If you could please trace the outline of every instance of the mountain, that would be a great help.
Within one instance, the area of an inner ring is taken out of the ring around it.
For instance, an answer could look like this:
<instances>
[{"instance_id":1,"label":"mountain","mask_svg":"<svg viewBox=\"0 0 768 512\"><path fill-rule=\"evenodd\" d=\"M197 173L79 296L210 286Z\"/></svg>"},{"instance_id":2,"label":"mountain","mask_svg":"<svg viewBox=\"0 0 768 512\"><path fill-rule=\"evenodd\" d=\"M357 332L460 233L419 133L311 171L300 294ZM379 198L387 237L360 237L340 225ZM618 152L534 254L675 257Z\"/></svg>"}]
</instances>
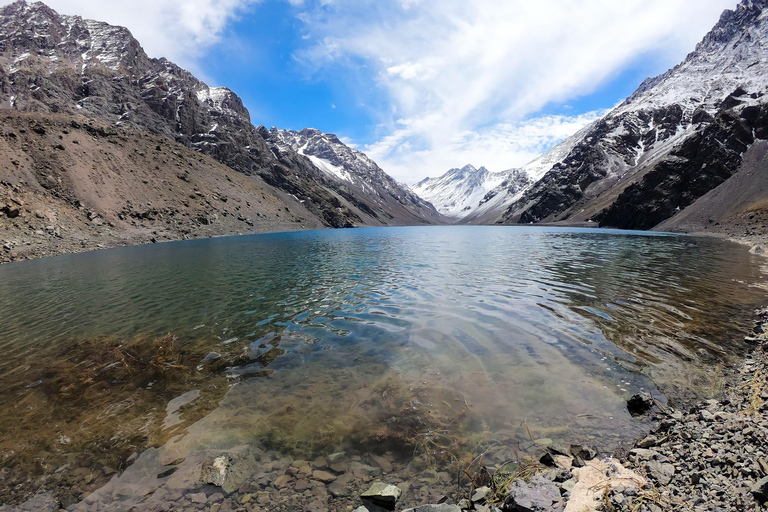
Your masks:
<instances>
[{"instance_id":1,"label":"mountain","mask_svg":"<svg viewBox=\"0 0 768 512\"><path fill-rule=\"evenodd\" d=\"M411 187L411 190L425 200L433 204L441 214L457 219L476 216L488 210L498 206L500 200L515 197L530 184L530 179L525 171L518 169L512 169L500 172L490 172L484 167L476 168L469 164L460 169L456 168L450 170L438 178L427 178Z\"/></svg>"},{"instance_id":2,"label":"mountain","mask_svg":"<svg viewBox=\"0 0 768 512\"><path fill-rule=\"evenodd\" d=\"M440 217L433 205L418 196L383 171L376 163L361 152L349 147L339 140L336 135L324 133L312 128L295 131L272 128L271 130L259 129L263 136L270 146L274 154L288 153L293 152L308 158L312 164L333 179L341 182L337 189L353 203L359 197L358 207L376 218L383 213L387 220L397 223L411 223L440 222Z\"/></svg>"},{"instance_id":3,"label":"mountain","mask_svg":"<svg viewBox=\"0 0 768 512\"><path fill-rule=\"evenodd\" d=\"M505 223L528 222L597 222L602 226L649 229L670 218L730 178L739 169L746 151L756 140L768 138L768 109L765 95L768 84L768 0L745 0L734 10L725 10L719 21L682 63L660 76L647 80L623 103L555 148L538 163L546 161L543 176L505 209L495 211L487 220Z\"/></svg>"},{"instance_id":4,"label":"mountain","mask_svg":"<svg viewBox=\"0 0 768 512\"><path fill-rule=\"evenodd\" d=\"M249 112L235 93L225 87L210 87L168 60L149 58L127 29L75 16L60 15L42 3L30 3L20 0L0 9L0 108L15 111L65 115L80 119L86 118L107 126L164 137L180 146L209 156L233 170L250 177L283 195L284 199L307 211L322 225L334 227L421 223L428 223L440 218L435 210L422 201L409 202L411 197L404 188L399 192L385 174L371 175L371 190L390 190L402 200L400 210L383 207L377 195L368 197L366 191L320 169L307 157L288 147L275 151L268 131L251 123Z\"/></svg>"}]
</instances>

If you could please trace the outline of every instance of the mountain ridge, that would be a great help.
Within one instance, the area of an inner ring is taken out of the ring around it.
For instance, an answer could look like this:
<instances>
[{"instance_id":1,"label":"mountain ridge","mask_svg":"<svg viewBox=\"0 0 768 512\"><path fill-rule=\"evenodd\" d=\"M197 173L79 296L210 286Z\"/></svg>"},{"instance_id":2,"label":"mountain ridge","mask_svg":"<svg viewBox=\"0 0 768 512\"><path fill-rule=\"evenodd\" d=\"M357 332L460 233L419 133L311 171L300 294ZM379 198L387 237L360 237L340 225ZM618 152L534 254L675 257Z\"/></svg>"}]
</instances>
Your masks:
<instances>
[{"instance_id":1,"label":"mountain ridge","mask_svg":"<svg viewBox=\"0 0 768 512\"><path fill-rule=\"evenodd\" d=\"M632 95L610 112L552 150L561 152L561 156L542 177L495 218L500 223L573 222L592 221L602 226L648 229L670 217L730 177L736 170L743 154L756 138L763 138L765 93L768 88L768 63L762 58L768 51L768 21L765 15L766 1L745 0L733 10L726 10L713 28L681 63L661 75L645 80ZM563 150L562 144L571 145Z\"/></svg>"},{"instance_id":2,"label":"mountain ridge","mask_svg":"<svg viewBox=\"0 0 768 512\"><path fill-rule=\"evenodd\" d=\"M0 9L0 108L20 111L82 115L109 124L143 130L166 137L216 160L243 174L259 177L271 186L294 197L325 225L331 227L350 227L362 225L417 224L439 222L439 215L428 205L419 200L400 209L405 217L381 207L372 197L317 168L308 158L293 151L274 152L259 127L252 125L249 113L238 96L227 87L211 87L166 59L149 58L127 29L75 16L60 15L43 3L20 0ZM409 201L407 192L402 190L403 201Z\"/></svg>"},{"instance_id":3,"label":"mountain ridge","mask_svg":"<svg viewBox=\"0 0 768 512\"><path fill-rule=\"evenodd\" d=\"M460 220L471 215L480 215L484 211L490 208L505 195L514 195L528 185L530 181L526 172L519 169L511 169L499 172L490 172L485 167L475 168L472 164L468 164L463 167L451 169L441 176L436 178L425 178L410 188L413 192L434 205L440 213L456 220ZM502 196L498 196L500 191L504 192Z\"/></svg>"}]
</instances>

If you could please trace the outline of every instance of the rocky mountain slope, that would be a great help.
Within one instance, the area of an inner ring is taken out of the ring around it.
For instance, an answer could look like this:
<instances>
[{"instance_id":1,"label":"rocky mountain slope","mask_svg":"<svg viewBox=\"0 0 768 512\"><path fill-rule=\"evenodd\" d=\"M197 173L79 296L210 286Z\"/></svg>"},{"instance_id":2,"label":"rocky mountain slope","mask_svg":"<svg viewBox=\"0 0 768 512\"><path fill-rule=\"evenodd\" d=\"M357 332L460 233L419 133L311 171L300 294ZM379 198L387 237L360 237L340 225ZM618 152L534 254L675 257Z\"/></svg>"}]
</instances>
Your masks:
<instances>
[{"instance_id":1,"label":"rocky mountain slope","mask_svg":"<svg viewBox=\"0 0 768 512\"><path fill-rule=\"evenodd\" d=\"M737 171L748 148L758 139L766 138L766 93L768 82L768 6L767 0L745 0L734 10L725 11L717 24L682 63L662 75L645 81L633 95L603 118L590 125L543 157L548 163L542 178L503 211L497 211L485 221L511 223L567 221L572 222L594 221L603 226L649 229L668 219L725 181Z\"/></svg>"},{"instance_id":2,"label":"rocky mountain slope","mask_svg":"<svg viewBox=\"0 0 768 512\"><path fill-rule=\"evenodd\" d=\"M0 9L0 108L44 114L56 113L83 116L108 125L149 132L209 156L241 174L258 177L275 189L292 196L324 226L340 227L431 222L438 217L434 209L420 201L403 207L408 213L402 218L378 205L377 201L315 166L310 159L289 148L275 152L267 130L252 125L249 114L239 97L227 88L210 87L166 59L150 59L127 29L73 16L60 15L42 3L30 3L21 0ZM403 191L402 200L409 203L407 192Z\"/></svg>"},{"instance_id":3,"label":"rocky mountain slope","mask_svg":"<svg viewBox=\"0 0 768 512\"><path fill-rule=\"evenodd\" d=\"M255 176L245 176L218 162L163 137L64 114L21 113L7 111L0 113L0 262L100 248L199 237L321 228L322 224L303 204Z\"/></svg>"},{"instance_id":4,"label":"rocky mountain slope","mask_svg":"<svg viewBox=\"0 0 768 512\"><path fill-rule=\"evenodd\" d=\"M411 187L412 191L435 206L440 213L454 219L473 218L480 215L489 210L498 209L500 200L509 202L519 195L531 182L527 173L520 169L512 169L500 172L490 172L484 167L476 168L469 164L460 169L456 168L450 170L440 177L436 178L427 178Z\"/></svg>"},{"instance_id":5,"label":"rocky mountain slope","mask_svg":"<svg viewBox=\"0 0 768 512\"><path fill-rule=\"evenodd\" d=\"M432 204L423 199L385 173L376 163L361 152L349 147L340 141L336 135L324 133L312 128L295 131L279 129L273 127L270 131L260 127L260 132L268 143L274 154L297 153L308 158L314 166L324 172L331 178L341 182L337 189L344 195L361 198L359 208L377 218L382 212L387 219L399 223L405 220L409 223L440 222L440 217Z\"/></svg>"}]
</instances>

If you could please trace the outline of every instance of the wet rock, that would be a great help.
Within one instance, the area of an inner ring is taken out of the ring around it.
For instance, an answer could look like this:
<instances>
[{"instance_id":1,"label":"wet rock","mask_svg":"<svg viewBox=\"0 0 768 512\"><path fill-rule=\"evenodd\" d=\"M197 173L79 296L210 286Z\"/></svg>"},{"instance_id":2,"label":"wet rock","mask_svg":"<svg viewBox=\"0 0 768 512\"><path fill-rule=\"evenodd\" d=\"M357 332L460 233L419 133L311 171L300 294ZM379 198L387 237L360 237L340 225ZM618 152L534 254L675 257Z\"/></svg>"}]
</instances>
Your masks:
<instances>
[{"instance_id":1,"label":"wet rock","mask_svg":"<svg viewBox=\"0 0 768 512\"><path fill-rule=\"evenodd\" d=\"M556 455L561 455L566 456L570 455L567 449L561 445L556 443L550 443L546 448L547 452Z\"/></svg>"},{"instance_id":2,"label":"wet rock","mask_svg":"<svg viewBox=\"0 0 768 512\"><path fill-rule=\"evenodd\" d=\"M355 477L368 481L371 479L380 475L382 471L380 468L378 468L356 462L350 463L350 470Z\"/></svg>"},{"instance_id":3,"label":"wet rock","mask_svg":"<svg viewBox=\"0 0 768 512\"><path fill-rule=\"evenodd\" d=\"M235 492L248 480L254 472L256 461L254 455L248 450L233 450L233 453L222 454L209 461L203 462L200 472L200 482L204 484L209 484L220 487L228 494Z\"/></svg>"},{"instance_id":4,"label":"wet rock","mask_svg":"<svg viewBox=\"0 0 768 512\"><path fill-rule=\"evenodd\" d=\"M355 481L355 477L350 473L346 473L346 474L339 476L336 480L329 484L327 488L331 495L338 497L345 496L349 494L349 487L351 483Z\"/></svg>"},{"instance_id":5,"label":"wet rock","mask_svg":"<svg viewBox=\"0 0 768 512\"><path fill-rule=\"evenodd\" d=\"M372 456L372 458L375 462L383 471L388 473L392 471L393 469L391 462L387 458L379 456Z\"/></svg>"},{"instance_id":6,"label":"wet rock","mask_svg":"<svg viewBox=\"0 0 768 512\"><path fill-rule=\"evenodd\" d=\"M192 503L196 503L203 504L207 502L207 497L204 493L200 492L202 493L194 493L186 495L187 499L189 499Z\"/></svg>"},{"instance_id":7,"label":"wet rock","mask_svg":"<svg viewBox=\"0 0 768 512\"><path fill-rule=\"evenodd\" d=\"M278 488L283 488L288 486L293 480L292 476L286 475L282 475L275 479L273 483L274 486Z\"/></svg>"},{"instance_id":8,"label":"wet rock","mask_svg":"<svg viewBox=\"0 0 768 512\"><path fill-rule=\"evenodd\" d=\"M203 359L204 362L220 359L222 355L216 352L209 352Z\"/></svg>"},{"instance_id":9,"label":"wet rock","mask_svg":"<svg viewBox=\"0 0 768 512\"><path fill-rule=\"evenodd\" d=\"M538 476L533 478L528 483L518 479L510 485L505 506L510 510L520 512L538 512L551 511L553 503L560 499L560 492L556 484L542 477Z\"/></svg>"},{"instance_id":10,"label":"wet rock","mask_svg":"<svg viewBox=\"0 0 768 512\"><path fill-rule=\"evenodd\" d=\"M327 471L319 470L315 470L312 474L312 479L320 481L324 483L328 483L332 482L336 480L337 476Z\"/></svg>"},{"instance_id":11,"label":"wet rock","mask_svg":"<svg viewBox=\"0 0 768 512\"><path fill-rule=\"evenodd\" d=\"M387 510L394 510L398 501L402 494L402 490L393 485L381 482L377 482L372 485L364 492L360 496L364 503L368 504L369 503Z\"/></svg>"},{"instance_id":12,"label":"wet rock","mask_svg":"<svg viewBox=\"0 0 768 512\"><path fill-rule=\"evenodd\" d=\"M584 461L588 461L594 459L597 455L597 451L593 448L589 446L585 445L577 444L572 444L570 447L570 453L574 458L577 457L581 458Z\"/></svg>"},{"instance_id":13,"label":"wet rock","mask_svg":"<svg viewBox=\"0 0 768 512\"><path fill-rule=\"evenodd\" d=\"M640 416L650 411L654 405L653 397L647 392L641 392L631 397L627 402L627 409L632 416Z\"/></svg>"},{"instance_id":14,"label":"wet rock","mask_svg":"<svg viewBox=\"0 0 768 512\"><path fill-rule=\"evenodd\" d=\"M477 488L471 498L472 503L485 503L488 497L492 495L492 490L486 486L482 486L484 487Z\"/></svg>"}]
</instances>

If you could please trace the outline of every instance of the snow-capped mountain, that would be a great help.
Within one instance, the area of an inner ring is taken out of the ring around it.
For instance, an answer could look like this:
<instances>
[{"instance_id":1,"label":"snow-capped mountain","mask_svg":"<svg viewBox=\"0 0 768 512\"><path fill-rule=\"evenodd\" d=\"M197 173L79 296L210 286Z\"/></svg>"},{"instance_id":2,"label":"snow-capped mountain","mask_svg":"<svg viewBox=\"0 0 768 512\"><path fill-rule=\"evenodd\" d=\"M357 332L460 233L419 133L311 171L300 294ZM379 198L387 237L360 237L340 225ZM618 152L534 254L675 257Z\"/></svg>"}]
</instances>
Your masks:
<instances>
[{"instance_id":1,"label":"snow-capped mountain","mask_svg":"<svg viewBox=\"0 0 768 512\"><path fill-rule=\"evenodd\" d=\"M501 222L580 221L593 220L605 225L632 228L650 228L684 208L732 175L740 164L742 155L755 139L765 137L766 92L768 85L768 0L745 0L734 10L725 11L719 21L682 63L658 77L646 80L628 99L601 119L588 126L539 159L537 165L544 175L518 199L502 212L496 211L492 217Z\"/></svg>"},{"instance_id":2,"label":"snow-capped mountain","mask_svg":"<svg viewBox=\"0 0 768 512\"><path fill-rule=\"evenodd\" d=\"M358 188L363 192L384 210L405 210L415 215L439 220L434 206L412 192L383 171L376 163L363 153L344 144L336 135L324 133L314 128L306 128L300 131L279 129L272 127L265 137L275 153L292 151L308 158L314 166L331 177Z\"/></svg>"},{"instance_id":3,"label":"snow-capped mountain","mask_svg":"<svg viewBox=\"0 0 768 512\"><path fill-rule=\"evenodd\" d=\"M496 206L499 200L506 197L514 198L531 183L526 172L519 169L512 169L500 172L490 172L484 167L476 168L469 164L461 168L454 168L437 178L427 178L412 186L411 190L434 205L441 214L457 219L481 213L487 209Z\"/></svg>"},{"instance_id":4,"label":"snow-capped mountain","mask_svg":"<svg viewBox=\"0 0 768 512\"><path fill-rule=\"evenodd\" d=\"M238 96L226 87L210 87L186 71L165 59L150 59L127 29L75 16L60 15L43 4L19 0L0 9L0 108L83 116L111 124L158 134L213 157L233 169L248 175L256 175L308 210L326 225L336 227L362 225L429 223L440 217L435 210L421 200L403 207L402 211L394 212L379 206L380 199L317 167L306 157L289 148L274 153L268 131L252 126L249 113Z\"/></svg>"}]
</instances>

